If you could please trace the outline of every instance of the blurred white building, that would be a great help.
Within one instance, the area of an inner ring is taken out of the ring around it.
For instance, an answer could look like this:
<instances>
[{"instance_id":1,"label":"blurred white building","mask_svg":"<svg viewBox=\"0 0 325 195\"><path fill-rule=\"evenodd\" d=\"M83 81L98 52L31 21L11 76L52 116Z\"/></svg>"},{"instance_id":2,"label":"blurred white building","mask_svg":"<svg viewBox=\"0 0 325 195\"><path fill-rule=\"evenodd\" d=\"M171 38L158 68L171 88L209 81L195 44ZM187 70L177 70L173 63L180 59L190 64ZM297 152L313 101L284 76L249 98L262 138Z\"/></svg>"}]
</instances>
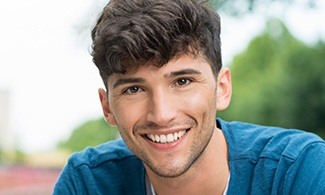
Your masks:
<instances>
[{"instance_id":1,"label":"blurred white building","mask_svg":"<svg viewBox=\"0 0 325 195\"><path fill-rule=\"evenodd\" d=\"M7 90L1 90L0 88L0 150L3 151L12 151L14 150L14 146L13 133L10 129L10 92Z\"/></svg>"}]
</instances>

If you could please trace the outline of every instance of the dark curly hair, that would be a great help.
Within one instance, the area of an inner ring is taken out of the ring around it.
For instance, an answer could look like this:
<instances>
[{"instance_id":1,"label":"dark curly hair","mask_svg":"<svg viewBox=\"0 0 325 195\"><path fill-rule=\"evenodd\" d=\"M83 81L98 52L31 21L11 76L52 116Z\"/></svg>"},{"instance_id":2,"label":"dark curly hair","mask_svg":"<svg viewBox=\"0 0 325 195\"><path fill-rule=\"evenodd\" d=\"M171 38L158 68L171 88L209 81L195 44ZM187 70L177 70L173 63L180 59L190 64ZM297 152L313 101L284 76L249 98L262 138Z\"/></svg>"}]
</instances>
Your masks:
<instances>
[{"instance_id":1,"label":"dark curly hair","mask_svg":"<svg viewBox=\"0 0 325 195\"><path fill-rule=\"evenodd\" d=\"M160 67L183 54L189 53L203 56L210 64L215 75L217 75L222 65L221 55L220 28L220 19L218 14L214 11L206 7L203 2L198 2L194 0L111 0L105 7L92 31L92 53L93 61L98 68L105 85L109 76L114 73L119 73L124 74L127 70L135 68L148 63L153 64Z\"/></svg>"}]
</instances>

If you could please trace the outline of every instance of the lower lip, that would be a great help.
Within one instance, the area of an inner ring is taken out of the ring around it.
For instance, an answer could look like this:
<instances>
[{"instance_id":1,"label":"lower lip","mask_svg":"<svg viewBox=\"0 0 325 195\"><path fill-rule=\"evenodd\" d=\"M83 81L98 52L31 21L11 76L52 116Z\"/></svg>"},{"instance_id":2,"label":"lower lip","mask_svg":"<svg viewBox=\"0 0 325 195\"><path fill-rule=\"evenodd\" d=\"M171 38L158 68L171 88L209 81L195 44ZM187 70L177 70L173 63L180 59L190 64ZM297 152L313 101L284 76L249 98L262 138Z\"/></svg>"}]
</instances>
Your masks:
<instances>
[{"instance_id":1,"label":"lower lip","mask_svg":"<svg viewBox=\"0 0 325 195\"><path fill-rule=\"evenodd\" d=\"M164 150L164 151L173 149L174 148L181 142L184 140L188 133L188 129L185 134L182 137L175 141L170 143L166 143L162 144L163 143L157 143L152 141L147 138L145 138L150 145L156 149L160 150Z\"/></svg>"}]
</instances>

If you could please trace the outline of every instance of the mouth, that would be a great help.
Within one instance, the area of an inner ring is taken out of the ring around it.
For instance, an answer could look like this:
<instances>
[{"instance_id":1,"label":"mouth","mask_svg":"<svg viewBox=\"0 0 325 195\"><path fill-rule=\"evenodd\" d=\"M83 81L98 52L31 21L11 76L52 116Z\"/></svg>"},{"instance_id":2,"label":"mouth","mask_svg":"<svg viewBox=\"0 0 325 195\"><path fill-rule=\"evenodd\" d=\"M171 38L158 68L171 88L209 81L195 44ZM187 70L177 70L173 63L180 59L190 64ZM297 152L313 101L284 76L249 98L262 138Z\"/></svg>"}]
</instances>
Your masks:
<instances>
[{"instance_id":1,"label":"mouth","mask_svg":"<svg viewBox=\"0 0 325 195\"><path fill-rule=\"evenodd\" d=\"M187 130L182 130L177 132L166 134L146 134L146 137L151 141L156 143L165 144L172 143L183 137L189 130L190 129L185 129Z\"/></svg>"}]
</instances>

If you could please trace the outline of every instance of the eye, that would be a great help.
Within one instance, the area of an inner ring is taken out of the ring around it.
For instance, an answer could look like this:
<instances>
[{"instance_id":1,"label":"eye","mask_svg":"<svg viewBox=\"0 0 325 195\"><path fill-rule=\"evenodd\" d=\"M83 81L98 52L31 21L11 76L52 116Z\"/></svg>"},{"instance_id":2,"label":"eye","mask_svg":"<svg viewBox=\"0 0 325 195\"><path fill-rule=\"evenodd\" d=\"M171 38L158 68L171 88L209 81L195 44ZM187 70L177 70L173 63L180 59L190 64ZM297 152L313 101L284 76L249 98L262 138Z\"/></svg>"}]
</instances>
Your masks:
<instances>
[{"instance_id":1,"label":"eye","mask_svg":"<svg viewBox=\"0 0 325 195\"><path fill-rule=\"evenodd\" d=\"M139 92L143 90L139 87L137 86L132 86L127 88L122 92L125 94L134 94Z\"/></svg>"},{"instance_id":2,"label":"eye","mask_svg":"<svg viewBox=\"0 0 325 195\"><path fill-rule=\"evenodd\" d=\"M186 78L181 78L177 80L175 84L176 86L180 86L180 87L188 85L191 81L190 79Z\"/></svg>"}]
</instances>

